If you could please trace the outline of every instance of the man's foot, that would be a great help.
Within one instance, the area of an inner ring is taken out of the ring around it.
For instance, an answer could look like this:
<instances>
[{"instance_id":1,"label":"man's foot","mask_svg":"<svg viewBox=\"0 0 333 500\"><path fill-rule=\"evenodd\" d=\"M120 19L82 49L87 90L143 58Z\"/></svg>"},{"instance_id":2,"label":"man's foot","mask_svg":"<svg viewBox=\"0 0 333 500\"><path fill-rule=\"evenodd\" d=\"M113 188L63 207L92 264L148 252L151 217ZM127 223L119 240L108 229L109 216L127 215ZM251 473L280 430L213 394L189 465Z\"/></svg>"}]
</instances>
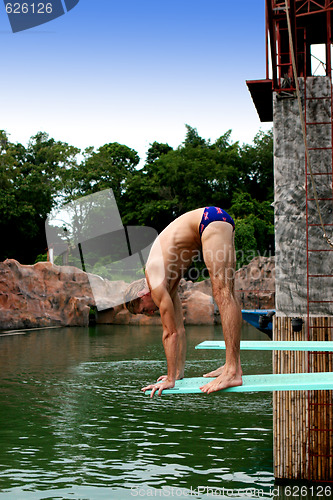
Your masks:
<instances>
[{"instance_id":1,"label":"man's foot","mask_svg":"<svg viewBox=\"0 0 333 500\"><path fill-rule=\"evenodd\" d=\"M204 374L203 377L217 377L223 373L224 364L221 367L211 372Z\"/></svg>"},{"instance_id":2,"label":"man's foot","mask_svg":"<svg viewBox=\"0 0 333 500\"><path fill-rule=\"evenodd\" d=\"M200 387L201 391L207 394L231 387L239 386L242 385L242 376L241 372L237 372L229 373L224 369L222 373L214 380Z\"/></svg>"},{"instance_id":3,"label":"man's foot","mask_svg":"<svg viewBox=\"0 0 333 500\"><path fill-rule=\"evenodd\" d=\"M222 365L221 367L211 372L204 374L203 377L211 378L212 377L216 377L220 376L223 372L224 368L225 365ZM243 374L243 372L241 368L240 367L241 377Z\"/></svg>"}]
</instances>

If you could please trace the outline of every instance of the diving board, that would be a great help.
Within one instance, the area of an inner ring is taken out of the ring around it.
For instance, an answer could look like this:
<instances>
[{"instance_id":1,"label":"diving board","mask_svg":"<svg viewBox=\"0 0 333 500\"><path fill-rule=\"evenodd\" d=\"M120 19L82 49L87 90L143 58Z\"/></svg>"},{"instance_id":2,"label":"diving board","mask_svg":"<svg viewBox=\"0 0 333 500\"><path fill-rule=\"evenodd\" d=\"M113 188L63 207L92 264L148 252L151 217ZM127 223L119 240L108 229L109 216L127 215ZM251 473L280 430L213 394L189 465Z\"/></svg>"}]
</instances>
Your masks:
<instances>
[{"instance_id":1,"label":"diving board","mask_svg":"<svg viewBox=\"0 0 333 500\"><path fill-rule=\"evenodd\" d=\"M274 350L297 351L333 351L333 341L240 341L240 350ZM195 349L225 349L225 341L217 341L207 340L209 341L204 341L196 346Z\"/></svg>"},{"instance_id":2,"label":"diving board","mask_svg":"<svg viewBox=\"0 0 333 500\"><path fill-rule=\"evenodd\" d=\"M271 391L328 390L333 390L333 372L320 372L316 373L279 374L253 375L243 376L243 386L232 387L216 392L216 394L231 392L258 392ZM192 378L185 378L181 380L176 380L174 388L163 390L162 395L181 394L205 394L199 388L213 380L215 378L197 377ZM150 395L151 391L145 391Z\"/></svg>"}]
</instances>

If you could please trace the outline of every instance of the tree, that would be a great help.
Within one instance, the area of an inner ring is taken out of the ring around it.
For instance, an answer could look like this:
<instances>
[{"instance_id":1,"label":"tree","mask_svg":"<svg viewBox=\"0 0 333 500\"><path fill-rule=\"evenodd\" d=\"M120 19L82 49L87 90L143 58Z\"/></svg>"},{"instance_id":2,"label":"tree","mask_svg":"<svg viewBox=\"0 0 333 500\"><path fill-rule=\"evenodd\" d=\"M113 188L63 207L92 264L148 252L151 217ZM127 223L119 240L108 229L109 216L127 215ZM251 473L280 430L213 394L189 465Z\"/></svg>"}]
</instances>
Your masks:
<instances>
[{"instance_id":1,"label":"tree","mask_svg":"<svg viewBox=\"0 0 333 500\"><path fill-rule=\"evenodd\" d=\"M186 148L186 146L197 147L207 147L209 146L209 142L199 136L197 129L190 126L191 125L185 124L187 130L185 139L184 143L183 143Z\"/></svg>"},{"instance_id":2,"label":"tree","mask_svg":"<svg viewBox=\"0 0 333 500\"><path fill-rule=\"evenodd\" d=\"M88 148L84 151L84 161L69 172L69 175L66 181L67 191L66 201L71 201L79 197L87 195L111 188L115 195L117 202L120 204L125 182L130 175L134 173L140 159L136 151L124 145L115 142L103 145L95 152L92 147Z\"/></svg>"},{"instance_id":3,"label":"tree","mask_svg":"<svg viewBox=\"0 0 333 500\"><path fill-rule=\"evenodd\" d=\"M77 165L77 157L81 150L62 141L56 141L44 132L38 132L35 136L31 137L26 152L24 165L20 173L27 179L31 176L34 181L36 180L36 175L43 186L44 191L53 199L49 202L51 208L55 205L60 203L64 195L63 191L65 182L68 176L68 173L75 169ZM49 213L50 209L45 213Z\"/></svg>"},{"instance_id":4,"label":"tree","mask_svg":"<svg viewBox=\"0 0 333 500\"><path fill-rule=\"evenodd\" d=\"M261 201L268 199L273 201L274 197L273 161L273 131L271 130L267 132L260 131L255 137L253 141L253 145L243 145L240 151L241 160L243 173L244 173L244 190L250 193L252 197Z\"/></svg>"},{"instance_id":5,"label":"tree","mask_svg":"<svg viewBox=\"0 0 333 500\"><path fill-rule=\"evenodd\" d=\"M159 143L155 141L154 143L150 144L150 148L148 150L147 154L146 163L147 165L151 164L158 159L163 155L169 153L167 152L172 151L173 148L171 147L167 144L163 143Z\"/></svg>"},{"instance_id":6,"label":"tree","mask_svg":"<svg viewBox=\"0 0 333 500\"><path fill-rule=\"evenodd\" d=\"M235 239L235 243L238 259L238 265L241 266L247 263L256 255L268 255L273 251L274 245L274 211L270 201L265 200L263 202L253 199L249 193L239 191L234 195L233 202L230 208L230 214L234 217L236 225Z\"/></svg>"},{"instance_id":7,"label":"tree","mask_svg":"<svg viewBox=\"0 0 333 500\"><path fill-rule=\"evenodd\" d=\"M47 245L44 224L47 216L58 201L57 196L60 190L62 174L71 164L70 158L80 150L49 138L48 134L40 132L30 139L28 147L24 148L21 144L14 144L9 141L6 134L3 130L1 134L0 167L0 175L2 191L0 197L2 201L0 205L0 228L4 236L0 254L1 259L8 257L15 258L21 262L28 263L34 262L36 255L45 253Z\"/></svg>"},{"instance_id":8,"label":"tree","mask_svg":"<svg viewBox=\"0 0 333 500\"><path fill-rule=\"evenodd\" d=\"M38 231L38 220L36 220L36 209L33 202L38 201L31 196L31 186L29 180L26 180L22 173L25 167L25 160L26 150L21 144L15 145L10 142L5 131L0 131L0 221L1 241L0 258L2 260L8 257L13 257L21 260L24 258L24 254L29 252L29 247L25 244L25 240L29 240L30 246Z\"/></svg>"},{"instance_id":9,"label":"tree","mask_svg":"<svg viewBox=\"0 0 333 500\"><path fill-rule=\"evenodd\" d=\"M237 269L249 263L252 259L257 254L256 247L257 249L257 244L255 236L254 226L251 220L239 219L235 219L235 244L237 264Z\"/></svg>"}]
</instances>

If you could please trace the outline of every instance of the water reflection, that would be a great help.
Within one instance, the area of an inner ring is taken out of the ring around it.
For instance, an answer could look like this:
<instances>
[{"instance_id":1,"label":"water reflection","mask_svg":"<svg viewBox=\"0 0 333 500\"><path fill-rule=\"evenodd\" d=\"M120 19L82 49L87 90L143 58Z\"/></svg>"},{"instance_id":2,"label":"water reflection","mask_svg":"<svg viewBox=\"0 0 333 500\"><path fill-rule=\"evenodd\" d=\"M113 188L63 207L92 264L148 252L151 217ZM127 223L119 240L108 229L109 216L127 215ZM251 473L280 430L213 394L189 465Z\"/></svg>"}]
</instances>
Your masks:
<instances>
[{"instance_id":1,"label":"water reflection","mask_svg":"<svg viewBox=\"0 0 333 500\"><path fill-rule=\"evenodd\" d=\"M273 484L272 465L272 398L271 393L194 395L150 398L140 392L140 388L164 373L166 368L161 340L161 330L157 327L100 326L93 328L71 328L29 333L23 336L0 337L0 384L1 416L0 461L3 498L31 498L132 498L139 490L148 495L150 487L162 492L161 488L181 488L185 496L202 485L219 488L261 488L266 496ZM219 327L188 327L188 358L186 376L198 376L222 364L223 351L194 350L194 346L205 339L219 339ZM246 352L242 356L244 373L271 373L271 352ZM264 335L247 326L243 332L243 339L265 339ZM194 498L212 498L204 492Z\"/></svg>"}]
</instances>

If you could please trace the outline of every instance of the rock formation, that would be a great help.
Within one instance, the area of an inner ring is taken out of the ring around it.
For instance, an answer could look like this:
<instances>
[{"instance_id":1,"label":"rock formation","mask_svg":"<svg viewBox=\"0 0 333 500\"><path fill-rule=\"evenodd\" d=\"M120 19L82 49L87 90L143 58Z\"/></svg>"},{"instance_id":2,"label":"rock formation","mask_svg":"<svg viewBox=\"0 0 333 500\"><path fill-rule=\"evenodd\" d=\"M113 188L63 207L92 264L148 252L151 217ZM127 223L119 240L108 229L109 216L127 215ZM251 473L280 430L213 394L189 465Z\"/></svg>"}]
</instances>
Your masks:
<instances>
[{"instance_id":1,"label":"rock formation","mask_svg":"<svg viewBox=\"0 0 333 500\"><path fill-rule=\"evenodd\" d=\"M66 266L58 267L46 262L36 264L32 266L20 265L16 260L8 259L0 265L0 329L17 329L59 325L87 325L89 317L91 293L87 276L80 270Z\"/></svg>"},{"instance_id":2,"label":"rock formation","mask_svg":"<svg viewBox=\"0 0 333 500\"><path fill-rule=\"evenodd\" d=\"M111 282L94 275L90 275L74 267L68 266L57 266L47 262L41 262L34 265L22 265L12 259L8 259L0 264L0 330L32 328L48 326L85 326L89 324L89 309L98 307L96 319L98 323L133 324L160 324L160 319L158 311L150 318L143 315L132 315L114 299L126 289L127 285L124 281ZM235 281L237 293L242 308L274 308L274 258L257 257L248 265L237 271ZM194 283L181 280L179 291L183 307L185 324L213 324L219 321L219 312L213 300L210 280ZM95 291L93 295L91 285Z\"/></svg>"}]
</instances>

